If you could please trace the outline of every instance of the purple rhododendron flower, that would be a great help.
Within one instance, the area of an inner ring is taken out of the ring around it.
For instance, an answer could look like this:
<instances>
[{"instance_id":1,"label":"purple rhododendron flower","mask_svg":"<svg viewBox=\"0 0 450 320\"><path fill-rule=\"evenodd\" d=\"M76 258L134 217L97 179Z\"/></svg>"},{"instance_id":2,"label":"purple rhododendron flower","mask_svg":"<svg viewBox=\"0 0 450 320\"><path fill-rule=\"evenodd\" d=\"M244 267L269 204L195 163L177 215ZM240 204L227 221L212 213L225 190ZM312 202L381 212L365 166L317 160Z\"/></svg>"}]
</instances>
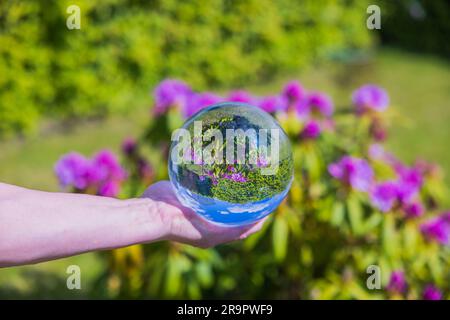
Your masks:
<instances>
[{"instance_id":1,"label":"purple rhododendron flower","mask_svg":"<svg viewBox=\"0 0 450 320\"><path fill-rule=\"evenodd\" d=\"M120 184L119 182L114 180L109 180L111 181L107 181L100 186L98 191L98 195L104 196L107 197L115 197L119 194L120 190Z\"/></svg>"},{"instance_id":2,"label":"purple rhododendron flower","mask_svg":"<svg viewBox=\"0 0 450 320\"><path fill-rule=\"evenodd\" d=\"M372 183L373 177L373 171L369 164L363 159L358 158L349 156L343 156L337 163L333 163L328 166L328 170L331 175L335 178L341 181L350 185L355 189L361 191L368 191Z\"/></svg>"},{"instance_id":3,"label":"purple rhododendron flower","mask_svg":"<svg viewBox=\"0 0 450 320\"><path fill-rule=\"evenodd\" d=\"M368 110L383 111L388 107L389 103L389 97L385 90L375 85L368 84L361 87L354 91L352 95L352 101L355 107L358 114L360 114Z\"/></svg>"},{"instance_id":4,"label":"purple rhododendron flower","mask_svg":"<svg viewBox=\"0 0 450 320\"><path fill-rule=\"evenodd\" d=\"M431 284L426 286L423 292L423 299L428 300L441 300L442 298L442 294L440 290L433 285L432 286Z\"/></svg>"},{"instance_id":5,"label":"purple rhododendron flower","mask_svg":"<svg viewBox=\"0 0 450 320\"><path fill-rule=\"evenodd\" d=\"M203 181L206 177L209 177L211 180L213 184L213 185L217 185L218 184L218 180L215 174L211 171L207 171L203 177L204 177Z\"/></svg>"},{"instance_id":6,"label":"purple rhododendron flower","mask_svg":"<svg viewBox=\"0 0 450 320\"><path fill-rule=\"evenodd\" d=\"M135 153L137 149L137 145L136 141L132 138L127 138L123 141L122 146L122 151L125 155L129 156Z\"/></svg>"},{"instance_id":7,"label":"purple rhododendron flower","mask_svg":"<svg viewBox=\"0 0 450 320\"><path fill-rule=\"evenodd\" d=\"M108 150L103 150L99 152L95 156L93 160L93 165L98 175L99 179L103 180L110 179L120 181L124 180L126 177L126 173L120 165L116 157L113 153Z\"/></svg>"},{"instance_id":8,"label":"purple rhododendron flower","mask_svg":"<svg viewBox=\"0 0 450 320\"><path fill-rule=\"evenodd\" d=\"M407 217L412 218L418 217L422 216L424 212L424 208L422 204L419 202L413 202L411 203L406 205L404 208L405 213Z\"/></svg>"},{"instance_id":9,"label":"purple rhododendron flower","mask_svg":"<svg viewBox=\"0 0 450 320\"><path fill-rule=\"evenodd\" d=\"M334 107L333 103L330 97L327 95L323 93L318 92L309 93L306 99L306 105L309 112L310 113L318 113L326 117L330 117L333 113Z\"/></svg>"},{"instance_id":10,"label":"purple rhododendron flower","mask_svg":"<svg viewBox=\"0 0 450 320\"><path fill-rule=\"evenodd\" d=\"M407 183L400 179L396 184L397 190L397 197L400 203L402 204L406 204L410 202L415 198L419 191L419 187L416 185L414 185Z\"/></svg>"},{"instance_id":11,"label":"purple rhododendron flower","mask_svg":"<svg viewBox=\"0 0 450 320\"><path fill-rule=\"evenodd\" d=\"M450 211L443 213L441 216L442 219L446 221L450 224Z\"/></svg>"},{"instance_id":12,"label":"purple rhododendron flower","mask_svg":"<svg viewBox=\"0 0 450 320\"><path fill-rule=\"evenodd\" d=\"M428 240L432 240L436 241L441 244L446 245L450 244L450 222L446 213L440 216L427 221L423 223L420 227L422 233Z\"/></svg>"},{"instance_id":13,"label":"purple rhododendron flower","mask_svg":"<svg viewBox=\"0 0 450 320\"><path fill-rule=\"evenodd\" d=\"M160 115L166 112L170 107L177 106L180 110L184 107L187 102L189 97L192 93L191 89L188 85L183 82L179 80L168 79L163 81L155 88L154 92L154 96L155 102L154 111L155 115Z\"/></svg>"},{"instance_id":14,"label":"purple rhododendron flower","mask_svg":"<svg viewBox=\"0 0 450 320\"><path fill-rule=\"evenodd\" d=\"M184 117L190 117L199 111L211 105L223 102L223 98L213 93L207 92L203 92L205 93L192 94L190 97L183 110Z\"/></svg>"},{"instance_id":15,"label":"purple rhododendron flower","mask_svg":"<svg viewBox=\"0 0 450 320\"><path fill-rule=\"evenodd\" d=\"M89 185L90 181L90 161L83 156L75 152L72 152L61 157L58 161L55 166L55 172L58 178L60 184L63 189L69 186L73 186L77 189L85 189Z\"/></svg>"},{"instance_id":16,"label":"purple rhododendron flower","mask_svg":"<svg viewBox=\"0 0 450 320\"><path fill-rule=\"evenodd\" d=\"M62 187L72 186L79 191L84 191L88 190L93 191L100 195L107 196L117 196L121 182L126 178L126 173L117 160L114 154L107 150L100 151L91 161L78 153L70 153L62 157L57 163L55 167L55 171Z\"/></svg>"},{"instance_id":17,"label":"purple rhododendron flower","mask_svg":"<svg viewBox=\"0 0 450 320\"><path fill-rule=\"evenodd\" d=\"M286 108L286 103L282 97L278 96L266 96L268 97L264 97L259 101L258 106L263 110L269 113L273 113L279 110L285 110Z\"/></svg>"},{"instance_id":18,"label":"purple rhododendron flower","mask_svg":"<svg viewBox=\"0 0 450 320\"><path fill-rule=\"evenodd\" d=\"M301 84L297 81L289 81L284 87L282 91L282 94L284 98L285 98L289 105L294 104L295 104L300 101L305 97L305 91Z\"/></svg>"},{"instance_id":19,"label":"purple rhododendron flower","mask_svg":"<svg viewBox=\"0 0 450 320\"><path fill-rule=\"evenodd\" d=\"M301 137L305 139L316 139L321 133L321 127L318 122L310 120L307 124L306 124L301 133Z\"/></svg>"},{"instance_id":20,"label":"purple rhododendron flower","mask_svg":"<svg viewBox=\"0 0 450 320\"><path fill-rule=\"evenodd\" d=\"M397 166L397 172L400 176L398 182L398 198L401 203L408 203L418 194L423 183L423 179L420 171L414 168L409 168L402 166L401 168Z\"/></svg>"},{"instance_id":21,"label":"purple rhododendron flower","mask_svg":"<svg viewBox=\"0 0 450 320\"><path fill-rule=\"evenodd\" d=\"M407 288L407 284L405 278L404 272L402 271L395 271L391 273L391 274L389 282L387 286L387 290L393 293L403 293L405 292Z\"/></svg>"},{"instance_id":22,"label":"purple rhododendron flower","mask_svg":"<svg viewBox=\"0 0 450 320\"><path fill-rule=\"evenodd\" d=\"M419 170L415 168L411 168L403 166L397 166L396 169L397 172L400 176L402 181L405 183L419 187L423 184L423 179L420 170Z\"/></svg>"},{"instance_id":23,"label":"purple rhododendron flower","mask_svg":"<svg viewBox=\"0 0 450 320\"><path fill-rule=\"evenodd\" d=\"M267 167L269 164L268 159L267 159L263 156L260 155L258 158L257 163L257 167L262 168Z\"/></svg>"},{"instance_id":24,"label":"purple rhododendron flower","mask_svg":"<svg viewBox=\"0 0 450 320\"><path fill-rule=\"evenodd\" d=\"M415 204L412 202L417 196L421 188L423 179L419 171L415 169L408 168L402 165L398 164L396 166L396 170L399 176L398 180L384 182L375 186L371 192L371 200L374 206L383 212L387 212L393 208L396 203L406 208L406 213L411 217L420 215L423 211L423 208L419 204Z\"/></svg>"},{"instance_id":25,"label":"purple rhododendron flower","mask_svg":"<svg viewBox=\"0 0 450 320\"><path fill-rule=\"evenodd\" d=\"M334 108L333 102L329 96L325 94L318 92L314 92L307 95L305 99L299 101L296 105L296 110L298 115L303 118L307 118L311 116L318 115L328 118L332 116Z\"/></svg>"},{"instance_id":26,"label":"purple rhododendron flower","mask_svg":"<svg viewBox=\"0 0 450 320\"><path fill-rule=\"evenodd\" d=\"M370 196L372 204L378 209L383 212L387 212L392 209L397 199L397 184L392 181L388 181L376 185L371 192Z\"/></svg>"},{"instance_id":27,"label":"purple rhododendron flower","mask_svg":"<svg viewBox=\"0 0 450 320\"><path fill-rule=\"evenodd\" d=\"M228 96L226 100L232 102L237 102L251 104L255 104L255 100L257 100L251 94L244 90L234 90L236 91L232 91Z\"/></svg>"},{"instance_id":28,"label":"purple rhododendron flower","mask_svg":"<svg viewBox=\"0 0 450 320\"><path fill-rule=\"evenodd\" d=\"M224 174L222 177L222 178L231 180L235 182L247 182L247 179L240 173L233 173L231 174Z\"/></svg>"}]
</instances>

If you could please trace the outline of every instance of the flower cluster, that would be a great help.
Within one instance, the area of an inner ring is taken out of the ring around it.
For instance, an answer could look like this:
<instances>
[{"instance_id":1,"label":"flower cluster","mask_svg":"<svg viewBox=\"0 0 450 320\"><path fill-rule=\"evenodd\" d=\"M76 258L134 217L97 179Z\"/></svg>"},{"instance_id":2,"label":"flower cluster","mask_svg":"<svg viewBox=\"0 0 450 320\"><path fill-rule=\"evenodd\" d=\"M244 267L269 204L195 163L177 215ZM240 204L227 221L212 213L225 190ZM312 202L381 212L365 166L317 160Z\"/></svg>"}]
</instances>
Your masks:
<instances>
[{"instance_id":1,"label":"flower cluster","mask_svg":"<svg viewBox=\"0 0 450 320\"><path fill-rule=\"evenodd\" d=\"M383 212L387 212L396 207L403 207L410 217L420 216L423 210L421 204L415 200L417 197L422 185L422 177L420 173L417 169L403 167L397 170L397 174L398 176L396 180L391 180L378 183L372 188L371 197L373 205Z\"/></svg>"},{"instance_id":2,"label":"flower cluster","mask_svg":"<svg viewBox=\"0 0 450 320\"><path fill-rule=\"evenodd\" d=\"M442 294L440 290L438 288L431 284L430 284L426 286L423 292L423 299L426 300L441 300L442 298Z\"/></svg>"},{"instance_id":3,"label":"flower cluster","mask_svg":"<svg viewBox=\"0 0 450 320\"><path fill-rule=\"evenodd\" d=\"M392 271L384 294L389 298L399 298L436 300L448 297L448 270L445 255L450 244L450 212L440 210L447 199L447 190L443 185L442 172L437 165L421 160L408 166L381 145L387 138L389 96L384 89L372 84L362 86L353 92L348 106L335 106L331 98L324 93L306 89L299 81L289 81L277 92L262 96L240 89L226 93L198 92L182 81L170 79L161 82L154 90L153 122L139 140L127 139L122 143L122 152L127 173L126 189L130 196L137 196L154 178L156 172L140 150L146 144L158 150L166 160L171 131L179 125L182 118L186 119L210 105L225 102L245 103L268 112L276 118L291 140L294 156L294 181L286 199L273 216L274 223L267 226L273 230L261 234L261 239L251 252L238 246L232 251L216 250L225 260L234 261L226 271L235 270L241 282L250 276L261 277L261 267L238 270L241 265L231 254L253 254L252 259L259 263L260 257L267 257L272 247L275 258L264 261L277 269L282 261L293 275L283 274L283 283L289 283L289 287L312 287L311 293L305 297L334 298L367 298L363 290L339 290L350 277L345 271L351 269L359 271L368 260L386 264ZM89 159L77 153L67 154L58 161L54 169L64 190L117 197L125 172L111 153L104 151ZM241 199L241 190L255 181L254 169L268 166L270 159L258 158L257 163L246 167L238 163L225 164L219 168L210 167L191 149L184 152L189 161L202 166L196 171L202 184L214 186L215 190L231 195L237 201ZM309 270L312 279L302 278L302 272L311 265L318 253L322 271ZM158 169L158 177L165 178L167 163L154 164ZM262 181L275 189L278 183L262 176ZM346 262L344 268L340 268L334 257ZM331 253L325 241L336 243ZM255 292L264 293L265 284L260 288L255 287ZM299 250L309 257L298 259ZM326 280L318 274L334 275ZM298 232L298 223L302 223L302 232ZM320 260L328 253L329 261ZM266 192L259 187L254 193ZM176 249L183 255L183 246ZM273 241L284 238L290 241Z\"/></svg>"},{"instance_id":4,"label":"flower cluster","mask_svg":"<svg viewBox=\"0 0 450 320\"><path fill-rule=\"evenodd\" d=\"M181 81L168 79L163 81L154 91L155 104L153 110L156 115L162 114L166 112L168 107L171 106L181 108L187 105L188 99L191 95L192 91L188 85Z\"/></svg>"},{"instance_id":5,"label":"flower cluster","mask_svg":"<svg viewBox=\"0 0 450 320\"><path fill-rule=\"evenodd\" d=\"M356 109L357 114L361 115L367 112L374 111L378 112L386 110L389 104L389 97L385 90L375 85L369 84L361 87L355 91L352 95L352 101Z\"/></svg>"},{"instance_id":6,"label":"flower cluster","mask_svg":"<svg viewBox=\"0 0 450 320\"><path fill-rule=\"evenodd\" d=\"M119 164L114 154L107 150L102 150L95 155L91 160L78 153L72 152L61 157L55 166L55 171L61 187L65 190L71 189L75 192L79 192L111 197L115 197L119 194L121 184L126 178L126 172Z\"/></svg>"},{"instance_id":7,"label":"flower cluster","mask_svg":"<svg viewBox=\"0 0 450 320\"><path fill-rule=\"evenodd\" d=\"M420 193L424 183L424 177L436 175L437 167L424 161L418 161L412 168L405 165L393 155L385 150L380 144L376 143L369 146L368 157L372 162L380 162L390 167L394 173L395 178L382 181L377 181L370 162L362 158L348 156L344 156L337 161L328 165L328 171L331 176L340 181L349 188L367 193L373 207L385 213L395 210L399 210L408 218L418 218L425 214L426 209L421 200ZM387 108L389 98L384 90L373 85L367 85L358 89L353 93L352 98L357 116L367 112L374 111L381 112ZM426 239L446 245L450 244L450 212L421 223L420 230ZM402 275L394 272L390 287L397 287ZM310 127L307 132L315 132ZM379 121L379 118L374 118L374 121ZM375 137L375 141L382 140Z\"/></svg>"},{"instance_id":8,"label":"flower cluster","mask_svg":"<svg viewBox=\"0 0 450 320\"><path fill-rule=\"evenodd\" d=\"M389 293L394 295L398 295L402 296L407 293L408 289L408 283L407 283L404 271L398 270L391 273L389 282L386 288ZM422 293L422 298L425 300L442 300L442 293L437 287L432 284L427 284Z\"/></svg>"},{"instance_id":9,"label":"flower cluster","mask_svg":"<svg viewBox=\"0 0 450 320\"><path fill-rule=\"evenodd\" d=\"M387 290L392 293L403 294L407 289L407 283L406 281L404 272L400 270L391 273L390 279L388 284L387 286Z\"/></svg>"},{"instance_id":10,"label":"flower cluster","mask_svg":"<svg viewBox=\"0 0 450 320\"><path fill-rule=\"evenodd\" d=\"M373 171L368 162L363 159L349 156L343 156L338 162L330 164L328 168L329 173L335 178L341 181L355 189L361 191L368 191L373 181Z\"/></svg>"},{"instance_id":11,"label":"flower cluster","mask_svg":"<svg viewBox=\"0 0 450 320\"><path fill-rule=\"evenodd\" d=\"M427 239L434 240L444 245L450 245L450 212L446 212L439 216L425 222L421 226L421 231Z\"/></svg>"},{"instance_id":12,"label":"flower cluster","mask_svg":"<svg viewBox=\"0 0 450 320\"><path fill-rule=\"evenodd\" d=\"M380 215L382 219L393 219L396 232L405 225L413 226L412 232L422 235L422 245L426 248L433 243L444 245L450 245L450 211L436 216L437 202L434 192L428 191L427 184L441 175L437 166L421 160L409 167L392 154L386 151L381 143L388 139L386 111L389 107L390 99L386 91L381 87L371 84L364 85L356 89L351 95L351 108L337 108L338 113L331 98L324 93L306 89L299 81L291 81L285 84L279 93L262 96L256 96L245 90L236 90L222 96L209 92L200 93L196 92L183 83L175 80L168 80L161 83L155 93L155 110L178 108L184 117L188 117L212 104L230 101L246 103L262 109L276 117L290 138L299 155L296 165L298 184L306 189L304 193L299 190L291 191L292 203L299 202L299 211L304 212L310 207L320 206L314 193L322 195L322 185L334 186L327 191L335 192L337 186L339 197L331 195L332 202L342 202L348 215L349 224L339 230L355 229L354 235L358 235L358 220L348 212L355 208L354 201L359 202L363 217L359 219L370 219ZM415 289L414 271L397 269L392 272L386 288L387 295L394 298L420 297L428 300L442 299L444 295L435 283L419 281L420 290ZM248 178L240 173L240 169L232 166L223 171L217 172L207 171L202 178L211 180L214 185L221 179L228 179L237 182L245 182ZM317 152L316 156L322 161L317 167L314 158L304 154ZM173 97L169 99L157 92L169 92ZM331 177L339 183L328 184L327 178ZM318 175L314 170L319 168L327 168ZM344 123L351 123L347 127ZM381 230L384 224L380 223Z\"/></svg>"},{"instance_id":13,"label":"flower cluster","mask_svg":"<svg viewBox=\"0 0 450 320\"><path fill-rule=\"evenodd\" d=\"M153 112L155 116L159 116L165 113L170 109L175 108L186 118L190 117L204 108L213 104L224 102L234 102L245 103L256 106L269 113L273 114L290 112L293 115L306 122L304 129L301 133L301 137L307 139L316 139L320 134L323 128L330 128L330 123L325 121L330 119L334 111L334 104L330 97L324 93L314 91L310 92L306 91L298 81L292 81L287 83L278 95L256 96L244 90L239 90L231 91L227 96L221 96L211 92L196 92L183 82L179 80L169 79L162 82L156 87L153 94L154 98L154 105Z\"/></svg>"},{"instance_id":14,"label":"flower cluster","mask_svg":"<svg viewBox=\"0 0 450 320\"><path fill-rule=\"evenodd\" d=\"M375 180L373 170L368 162L365 159L348 156L344 156L338 161L329 165L328 168L330 175L339 180L352 189L368 193L371 202L373 206L382 212L389 212L393 210L400 210L408 218L418 218L425 214L425 207L420 200L420 193L423 183L425 171L423 170L423 162L418 162L422 167L416 166L410 168L403 165L391 155L387 153L377 145L372 145L370 152L372 158L383 159L392 166L396 174L396 179L379 182ZM450 211L425 222L421 225L420 230L426 239L446 245L450 244Z\"/></svg>"},{"instance_id":15,"label":"flower cluster","mask_svg":"<svg viewBox=\"0 0 450 320\"><path fill-rule=\"evenodd\" d=\"M226 172L217 174L211 171L207 171L205 174L200 176L200 180L203 181L208 178L212 181L213 185L217 185L220 178L221 179L225 179L240 183L245 182L249 181L248 180L243 174L239 172L234 172L236 171L234 167L233 167Z\"/></svg>"},{"instance_id":16,"label":"flower cluster","mask_svg":"<svg viewBox=\"0 0 450 320\"><path fill-rule=\"evenodd\" d=\"M251 104L282 119L295 117L299 121L301 128L297 136L301 141L317 139L324 130L334 130L334 104L329 96L320 92L306 90L297 80L286 83L278 95L256 96L244 90L231 91L228 95L221 96L211 92L196 92L185 83L178 80L169 79L162 82L157 86L154 92L155 106L153 110L158 116L172 108L178 108L182 115L187 118L206 107L213 104L229 101ZM381 144L372 144L369 149L367 160L361 157L345 155L336 161L328 165L328 173L348 188L367 193L373 207L384 213L399 209L407 218L417 218L424 215L426 209L419 196L423 183L423 176L434 169L427 164L420 163L413 167L407 167L393 155L385 151ZM386 131L382 120L379 115L389 107L389 97L386 91L382 88L372 84L368 84L356 89L351 95L354 112L357 116L369 115L371 120L369 128L370 135L375 142L385 141ZM436 219L423 224L421 231L429 239L434 239L441 243L446 243L450 234L447 230L447 224L441 219ZM378 181L371 165L373 161L383 162L391 167L395 173L393 179ZM203 178L210 178L214 184L219 177L237 182L244 182L246 178L237 172L223 172L218 175L209 171Z\"/></svg>"},{"instance_id":17,"label":"flower cluster","mask_svg":"<svg viewBox=\"0 0 450 320\"><path fill-rule=\"evenodd\" d=\"M321 133L322 130L320 124L316 121L312 120L308 122L307 122L304 127L300 135L301 138L306 139L317 139Z\"/></svg>"}]
</instances>

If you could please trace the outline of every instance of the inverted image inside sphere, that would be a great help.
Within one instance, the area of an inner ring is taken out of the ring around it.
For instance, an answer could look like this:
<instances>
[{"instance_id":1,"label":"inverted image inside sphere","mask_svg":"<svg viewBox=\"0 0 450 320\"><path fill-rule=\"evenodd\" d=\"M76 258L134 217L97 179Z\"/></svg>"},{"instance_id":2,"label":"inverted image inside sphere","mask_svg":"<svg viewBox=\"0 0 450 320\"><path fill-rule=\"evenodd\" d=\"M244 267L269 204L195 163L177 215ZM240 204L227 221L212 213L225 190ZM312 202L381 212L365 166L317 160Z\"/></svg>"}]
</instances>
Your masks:
<instances>
[{"instance_id":1,"label":"inverted image inside sphere","mask_svg":"<svg viewBox=\"0 0 450 320\"><path fill-rule=\"evenodd\" d=\"M264 217L273 211L285 197L290 187L293 177L293 162L290 142L284 131L272 116L256 107L239 103L221 103L202 110L186 121L182 128L173 134L169 162L169 176L176 193L181 203L211 221L225 225L241 225L254 222Z\"/></svg>"}]
</instances>

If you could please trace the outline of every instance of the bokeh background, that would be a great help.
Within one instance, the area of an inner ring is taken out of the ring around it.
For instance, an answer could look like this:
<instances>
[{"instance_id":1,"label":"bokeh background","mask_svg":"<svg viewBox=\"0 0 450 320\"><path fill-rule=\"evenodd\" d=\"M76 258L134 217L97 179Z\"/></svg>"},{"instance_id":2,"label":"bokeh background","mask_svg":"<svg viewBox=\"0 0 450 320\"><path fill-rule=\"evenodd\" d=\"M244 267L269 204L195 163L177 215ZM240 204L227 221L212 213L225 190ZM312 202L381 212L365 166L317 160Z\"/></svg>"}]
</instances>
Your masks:
<instances>
[{"instance_id":1,"label":"bokeh background","mask_svg":"<svg viewBox=\"0 0 450 320\"><path fill-rule=\"evenodd\" d=\"M74 150L89 156L105 148L119 153L124 137L139 137L152 123L153 88L165 78L182 79L196 90L223 93L242 87L259 96L279 92L287 81L298 78L304 87L329 93L336 106L349 104L351 91L366 83L375 83L388 91L391 101L390 110L396 115L390 126L386 149L391 150L402 160L410 163L419 157L439 164L445 173L450 172L450 152L448 146L450 135L450 74L449 59L450 9L447 1L406 0L400 1L341 1L337 0L273 1L264 0L162 1L115 0L99 1L6 1L0 2L0 181L36 189L54 191L61 190L52 168L61 155ZM264 298L264 274L260 274L246 290L232 290L233 280L206 263L195 264L201 289L181 290L187 279L175 276L162 285L165 289L142 291L142 276L133 277L134 267L110 273L121 253L92 253L42 264L0 270L0 298L12 298L205 297ZM315 296L305 292L299 279L297 289L281 283L276 289L280 291L267 297L302 298L372 298L354 289L356 293ZM177 252L153 257L169 264L160 268L162 279L166 271L176 274L178 269L189 268ZM73 263L82 268L82 291L70 291L65 288L66 268ZM74 3L81 8L81 30L66 29L66 8ZM367 6L377 4L381 9L381 30L367 30ZM274 272L297 275L294 262L283 260ZM186 253L199 261L214 262L215 251L193 252ZM148 158L157 161L158 148L150 147L146 152ZM442 265L448 285L448 250ZM207 288L211 284L220 283L221 294ZM266 262L255 259L253 268L264 268ZM125 256L139 256L139 253L127 252ZM274 276L285 282L290 277ZM155 247L154 251L163 252L166 248ZM311 273L321 273L311 265ZM268 253L264 259L276 259ZM127 289L119 289L128 280ZM450 181L447 174L444 178L447 185ZM349 277L347 269L342 277ZM309 265L303 262L299 269Z\"/></svg>"}]
</instances>

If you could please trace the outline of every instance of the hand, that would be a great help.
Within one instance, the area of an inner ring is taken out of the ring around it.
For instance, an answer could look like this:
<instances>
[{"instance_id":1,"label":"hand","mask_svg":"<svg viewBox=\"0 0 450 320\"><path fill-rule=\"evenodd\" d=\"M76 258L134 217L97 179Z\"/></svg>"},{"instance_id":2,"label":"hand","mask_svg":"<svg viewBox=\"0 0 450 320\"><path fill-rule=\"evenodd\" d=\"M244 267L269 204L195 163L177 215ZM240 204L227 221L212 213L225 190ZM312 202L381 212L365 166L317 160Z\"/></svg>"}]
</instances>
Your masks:
<instances>
[{"instance_id":1,"label":"hand","mask_svg":"<svg viewBox=\"0 0 450 320\"><path fill-rule=\"evenodd\" d=\"M253 224L236 227L223 227L210 222L202 218L190 209L181 205L176 196L169 181L160 181L149 187L141 197L153 199L158 205L158 212L163 222L168 228L168 234L167 239L184 243L203 248L215 246L219 244L241 239L243 239L255 232L260 230L265 220L264 219Z\"/></svg>"}]
</instances>

